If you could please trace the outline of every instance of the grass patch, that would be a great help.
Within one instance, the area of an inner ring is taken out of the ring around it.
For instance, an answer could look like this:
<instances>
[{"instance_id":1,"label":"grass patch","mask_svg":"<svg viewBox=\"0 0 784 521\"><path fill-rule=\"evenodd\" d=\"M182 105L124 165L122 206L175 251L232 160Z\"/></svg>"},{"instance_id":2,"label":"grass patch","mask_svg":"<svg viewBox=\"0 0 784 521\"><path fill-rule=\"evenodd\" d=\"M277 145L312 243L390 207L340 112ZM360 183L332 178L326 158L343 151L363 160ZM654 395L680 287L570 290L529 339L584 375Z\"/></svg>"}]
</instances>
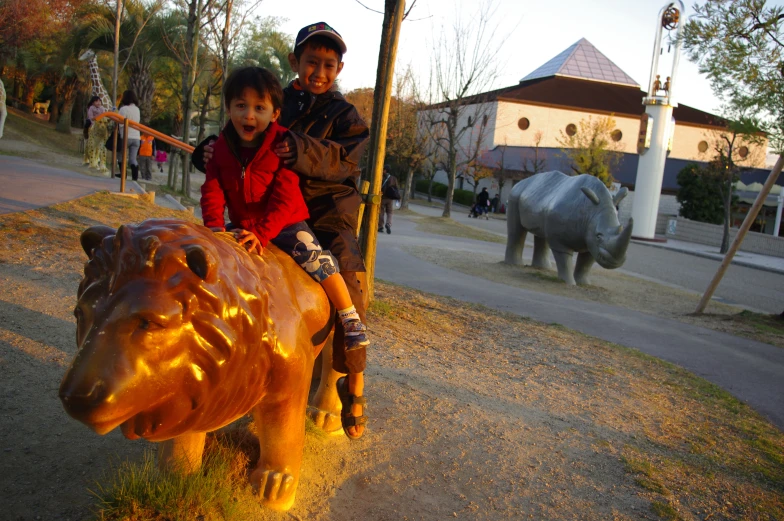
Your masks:
<instances>
[{"instance_id":1,"label":"grass patch","mask_svg":"<svg viewBox=\"0 0 784 521\"><path fill-rule=\"evenodd\" d=\"M664 502L654 501L651 505L651 511L657 515L661 518L674 521L680 518L677 511L669 504Z\"/></svg>"},{"instance_id":2,"label":"grass patch","mask_svg":"<svg viewBox=\"0 0 784 521\"><path fill-rule=\"evenodd\" d=\"M79 148L80 135L76 134L66 134L55 130L55 124L40 120L31 115L27 115L15 109L9 108L6 123L6 128L10 127L14 131L21 133L26 141L76 157L80 157Z\"/></svg>"},{"instance_id":3,"label":"grass patch","mask_svg":"<svg viewBox=\"0 0 784 521\"><path fill-rule=\"evenodd\" d=\"M417 230L427 233L449 236L501 244L506 244L506 238L483 230L459 223L449 218L439 217L422 217L417 224Z\"/></svg>"},{"instance_id":4,"label":"grass patch","mask_svg":"<svg viewBox=\"0 0 784 521\"><path fill-rule=\"evenodd\" d=\"M159 193L163 194L167 194L172 196L179 197L181 202L185 206L199 206L200 202L186 195L182 192L176 188L172 188L164 184L158 185L151 185L150 183L146 183L151 187L151 189Z\"/></svg>"},{"instance_id":5,"label":"grass patch","mask_svg":"<svg viewBox=\"0 0 784 521\"><path fill-rule=\"evenodd\" d=\"M765 333L770 333L784 336L784 320L779 315L769 314L761 314L746 310L745 310L735 317L739 320L743 320L759 331Z\"/></svg>"}]
</instances>

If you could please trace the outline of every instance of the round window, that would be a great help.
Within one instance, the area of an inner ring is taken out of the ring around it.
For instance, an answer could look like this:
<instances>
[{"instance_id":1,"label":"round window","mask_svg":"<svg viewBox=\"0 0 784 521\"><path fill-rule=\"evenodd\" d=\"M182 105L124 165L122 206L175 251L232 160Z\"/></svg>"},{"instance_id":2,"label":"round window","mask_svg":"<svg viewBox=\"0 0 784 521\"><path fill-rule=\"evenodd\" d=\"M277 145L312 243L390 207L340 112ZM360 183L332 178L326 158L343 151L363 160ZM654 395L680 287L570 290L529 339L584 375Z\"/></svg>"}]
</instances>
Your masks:
<instances>
[{"instance_id":1,"label":"round window","mask_svg":"<svg viewBox=\"0 0 784 521\"><path fill-rule=\"evenodd\" d=\"M530 122L528 118L523 117L519 119L518 123L518 127L522 130L526 130L530 127Z\"/></svg>"},{"instance_id":2,"label":"round window","mask_svg":"<svg viewBox=\"0 0 784 521\"><path fill-rule=\"evenodd\" d=\"M743 146L738 149L738 154L741 158L745 158L748 156L749 152L749 151L748 147L744 146Z\"/></svg>"},{"instance_id":3,"label":"round window","mask_svg":"<svg viewBox=\"0 0 784 521\"><path fill-rule=\"evenodd\" d=\"M617 142L621 141L621 140L623 136L622 132L618 129L617 129L612 132L611 137L613 141Z\"/></svg>"},{"instance_id":4,"label":"round window","mask_svg":"<svg viewBox=\"0 0 784 521\"><path fill-rule=\"evenodd\" d=\"M702 153L706 152L708 149L708 145L707 141L703 141L705 140L699 142L698 147L699 152Z\"/></svg>"},{"instance_id":5,"label":"round window","mask_svg":"<svg viewBox=\"0 0 784 521\"><path fill-rule=\"evenodd\" d=\"M573 136L577 133L577 129L576 125L569 123L566 127L566 134L569 136Z\"/></svg>"}]
</instances>

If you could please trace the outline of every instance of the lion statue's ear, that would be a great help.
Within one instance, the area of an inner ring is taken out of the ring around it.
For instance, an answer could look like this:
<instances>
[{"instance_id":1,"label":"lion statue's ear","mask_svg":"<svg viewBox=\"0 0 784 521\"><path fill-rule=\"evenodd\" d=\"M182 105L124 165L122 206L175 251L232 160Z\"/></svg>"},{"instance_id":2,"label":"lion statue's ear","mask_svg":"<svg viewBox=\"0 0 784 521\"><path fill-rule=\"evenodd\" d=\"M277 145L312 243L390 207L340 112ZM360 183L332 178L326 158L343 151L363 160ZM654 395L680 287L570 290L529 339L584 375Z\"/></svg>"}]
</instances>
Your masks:
<instances>
[{"instance_id":1,"label":"lion statue's ear","mask_svg":"<svg viewBox=\"0 0 784 521\"><path fill-rule=\"evenodd\" d=\"M199 277L203 280L207 280L209 275L214 272L214 264L211 258L205 250L199 245L189 245L184 248L186 252L186 261L189 268Z\"/></svg>"},{"instance_id":2,"label":"lion statue's ear","mask_svg":"<svg viewBox=\"0 0 784 521\"><path fill-rule=\"evenodd\" d=\"M81 246L89 258L93 258L93 252L96 247L101 244L104 238L116 234L116 230L107 226L98 225L100 226L93 226L82 232L80 239Z\"/></svg>"}]
</instances>

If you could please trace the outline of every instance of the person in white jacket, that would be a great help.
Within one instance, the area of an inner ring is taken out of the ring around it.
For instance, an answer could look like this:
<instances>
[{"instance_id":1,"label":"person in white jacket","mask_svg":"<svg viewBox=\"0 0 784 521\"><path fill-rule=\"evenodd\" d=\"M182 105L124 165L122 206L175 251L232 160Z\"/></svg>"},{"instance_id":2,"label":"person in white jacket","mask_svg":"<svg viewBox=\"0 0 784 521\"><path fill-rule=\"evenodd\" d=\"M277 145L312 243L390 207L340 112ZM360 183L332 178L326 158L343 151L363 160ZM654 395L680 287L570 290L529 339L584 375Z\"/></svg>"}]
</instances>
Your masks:
<instances>
[{"instance_id":1,"label":"person in white jacket","mask_svg":"<svg viewBox=\"0 0 784 521\"><path fill-rule=\"evenodd\" d=\"M132 173L132 178L135 182L138 178L139 168L137 158L140 145L140 130L130 127L128 128L128 164L130 165ZM125 90L122 96L119 110L119 114L131 121L140 122L140 111L138 107L138 98L133 90ZM119 138L123 140L123 131L124 125L119 125ZM122 171L119 175L123 175Z\"/></svg>"}]
</instances>

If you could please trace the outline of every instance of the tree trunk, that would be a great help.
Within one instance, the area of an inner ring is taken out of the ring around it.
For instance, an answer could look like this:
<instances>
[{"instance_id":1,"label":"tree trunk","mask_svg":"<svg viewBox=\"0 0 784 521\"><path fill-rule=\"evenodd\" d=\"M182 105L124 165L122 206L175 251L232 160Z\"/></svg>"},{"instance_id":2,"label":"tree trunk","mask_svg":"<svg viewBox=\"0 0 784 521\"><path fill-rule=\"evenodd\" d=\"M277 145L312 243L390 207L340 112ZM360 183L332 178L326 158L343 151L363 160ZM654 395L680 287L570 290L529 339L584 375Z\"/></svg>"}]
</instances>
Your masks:
<instances>
[{"instance_id":1,"label":"tree trunk","mask_svg":"<svg viewBox=\"0 0 784 521\"><path fill-rule=\"evenodd\" d=\"M139 100L140 120L140 124L148 125L151 119L152 110L152 106L155 90L155 85L149 71L138 70L129 77L129 86L136 93Z\"/></svg>"},{"instance_id":2,"label":"tree trunk","mask_svg":"<svg viewBox=\"0 0 784 521\"><path fill-rule=\"evenodd\" d=\"M50 102L49 109L49 121L53 123L59 123L59 118L61 113L60 106L60 96L56 85Z\"/></svg>"},{"instance_id":3,"label":"tree trunk","mask_svg":"<svg viewBox=\"0 0 784 521\"><path fill-rule=\"evenodd\" d=\"M196 143L200 143L204 139L205 135L205 130L207 115L209 108L209 104L211 93L211 86L208 86L205 95L203 102L201 106L199 117L199 125L198 134L197 138Z\"/></svg>"},{"instance_id":4,"label":"tree trunk","mask_svg":"<svg viewBox=\"0 0 784 521\"><path fill-rule=\"evenodd\" d=\"M730 178L725 187L726 193L724 197L724 220L722 241L720 249L720 254L726 254L729 248L730 238L731 209L732 197L732 179Z\"/></svg>"},{"instance_id":5,"label":"tree trunk","mask_svg":"<svg viewBox=\"0 0 784 521\"><path fill-rule=\"evenodd\" d=\"M429 179L428 192L428 197L427 199L429 203L432 203L432 189L434 178L434 176Z\"/></svg>"},{"instance_id":6,"label":"tree trunk","mask_svg":"<svg viewBox=\"0 0 784 521\"><path fill-rule=\"evenodd\" d=\"M187 56L188 62L183 64L183 126L183 142L189 145L194 88L196 82L199 45L199 30L203 4L201 0L191 0L189 7L188 25L186 34ZM182 194L190 196L190 180L189 169L184 168L181 188Z\"/></svg>"},{"instance_id":7,"label":"tree trunk","mask_svg":"<svg viewBox=\"0 0 784 521\"><path fill-rule=\"evenodd\" d=\"M35 88L36 80L26 81L24 85L24 94L23 103L27 106L30 113L32 113L33 109L34 100L35 92Z\"/></svg>"},{"instance_id":8,"label":"tree trunk","mask_svg":"<svg viewBox=\"0 0 784 521\"><path fill-rule=\"evenodd\" d=\"M71 114L74 106L75 100L75 96L69 96L64 100L62 112L57 123L56 130L63 133L70 134L71 130Z\"/></svg>"},{"instance_id":9,"label":"tree trunk","mask_svg":"<svg viewBox=\"0 0 784 521\"><path fill-rule=\"evenodd\" d=\"M407 174L401 201L400 210L408 208L411 191L414 173L412 168L409 168Z\"/></svg>"}]
</instances>

